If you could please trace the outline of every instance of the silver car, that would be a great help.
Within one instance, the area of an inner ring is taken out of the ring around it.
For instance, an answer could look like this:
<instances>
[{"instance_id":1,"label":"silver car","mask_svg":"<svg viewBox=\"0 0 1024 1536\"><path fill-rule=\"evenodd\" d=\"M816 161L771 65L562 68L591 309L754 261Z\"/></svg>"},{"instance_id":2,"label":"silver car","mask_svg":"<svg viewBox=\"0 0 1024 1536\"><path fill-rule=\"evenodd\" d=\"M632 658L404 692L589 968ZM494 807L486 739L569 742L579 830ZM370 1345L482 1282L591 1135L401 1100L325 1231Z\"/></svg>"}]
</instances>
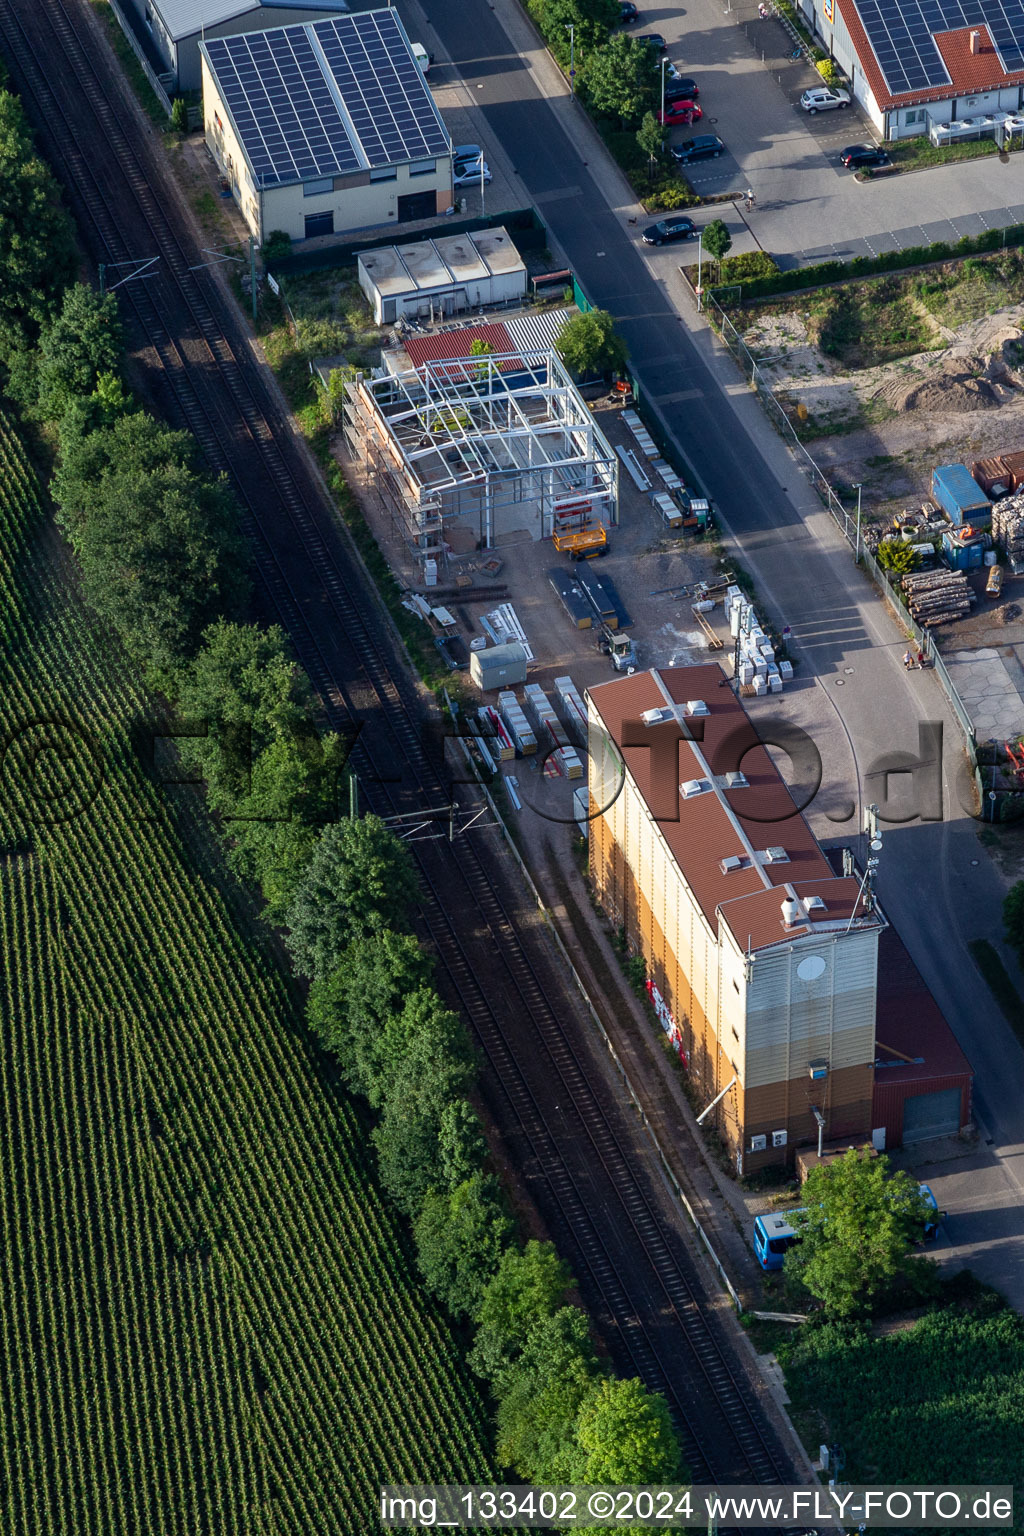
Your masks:
<instances>
[{"instance_id":1,"label":"silver car","mask_svg":"<svg viewBox=\"0 0 1024 1536\"><path fill-rule=\"evenodd\" d=\"M851 102L850 94L844 90L824 86L810 89L804 92L799 100L802 108L810 114L835 108L842 109L847 108Z\"/></svg>"}]
</instances>

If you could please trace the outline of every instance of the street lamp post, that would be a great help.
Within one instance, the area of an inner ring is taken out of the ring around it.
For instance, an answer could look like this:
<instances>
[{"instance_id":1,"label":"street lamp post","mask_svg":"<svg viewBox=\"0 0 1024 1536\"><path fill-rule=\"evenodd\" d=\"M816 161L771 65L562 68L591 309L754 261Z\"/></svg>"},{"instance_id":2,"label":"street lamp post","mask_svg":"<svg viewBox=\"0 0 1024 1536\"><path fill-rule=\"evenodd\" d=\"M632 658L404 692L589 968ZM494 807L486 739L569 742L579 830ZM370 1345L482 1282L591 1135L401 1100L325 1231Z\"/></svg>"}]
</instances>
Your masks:
<instances>
[{"instance_id":1,"label":"street lamp post","mask_svg":"<svg viewBox=\"0 0 1024 1536\"><path fill-rule=\"evenodd\" d=\"M698 229L698 262L697 303L698 313L702 312L702 245L703 229Z\"/></svg>"},{"instance_id":2,"label":"street lamp post","mask_svg":"<svg viewBox=\"0 0 1024 1536\"><path fill-rule=\"evenodd\" d=\"M660 60L661 78L661 123L663 130L665 125L665 96L666 66L670 61L667 55Z\"/></svg>"},{"instance_id":3,"label":"street lamp post","mask_svg":"<svg viewBox=\"0 0 1024 1536\"><path fill-rule=\"evenodd\" d=\"M574 79L575 75L574 60L574 24L566 24L566 28L570 34L570 94L574 96Z\"/></svg>"},{"instance_id":4,"label":"street lamp post","mask_svg":"<svg viewBox=\"0 0 1024 1536\"><path fill-rule=\"evenodd\" d=\"M856 538L855 543L855 563L859 564L860 552L861 518L862 496L862 484L858 482L857 487L858 494L857 503Z\"/></svg>"}]
</instances>

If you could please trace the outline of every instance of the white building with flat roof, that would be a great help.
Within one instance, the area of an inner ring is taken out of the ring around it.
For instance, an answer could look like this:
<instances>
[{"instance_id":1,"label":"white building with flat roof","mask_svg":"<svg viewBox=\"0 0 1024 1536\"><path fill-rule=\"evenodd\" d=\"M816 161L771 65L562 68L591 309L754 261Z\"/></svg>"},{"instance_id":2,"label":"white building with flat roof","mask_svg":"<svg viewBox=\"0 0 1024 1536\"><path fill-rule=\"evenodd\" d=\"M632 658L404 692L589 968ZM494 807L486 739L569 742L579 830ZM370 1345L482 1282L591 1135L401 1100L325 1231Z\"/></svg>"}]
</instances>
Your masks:
<instances>
[{"instance_id":1,"label":"white building with flat roof","mask_svg":"<svg viewBox=\"0 0 1024 1536\"><path fill-rule=\"evenodd\" d=\"M504 227L371 250L358 256L359 284L372 307L377 324L393 323L400 315L437 319L465 310L491 306L523 299L527 286L526 265Z\"/></svg>"}]
</instances>

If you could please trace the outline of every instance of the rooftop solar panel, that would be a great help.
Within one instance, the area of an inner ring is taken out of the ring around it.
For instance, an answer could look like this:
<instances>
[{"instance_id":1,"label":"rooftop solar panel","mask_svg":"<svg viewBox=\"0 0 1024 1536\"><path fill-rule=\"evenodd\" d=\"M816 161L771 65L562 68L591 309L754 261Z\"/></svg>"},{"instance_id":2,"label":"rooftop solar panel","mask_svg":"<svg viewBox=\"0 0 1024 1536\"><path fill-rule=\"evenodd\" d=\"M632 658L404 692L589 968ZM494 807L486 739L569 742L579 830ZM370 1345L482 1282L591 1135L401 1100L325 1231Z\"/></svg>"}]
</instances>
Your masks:
<instances>
[{"instance_id":1,"label":"rooftop solar panel","mask_svg":"<svg viewBox=\"0 0 1024 1536\"><path fill-rule=\"evenodd\" d=\"M1012 71L1024 68L1024 3L1020 0L855 0L857 11L891 94L951 85L951 79L934 40L934 34L987 24L1004 70Z\"/></svg>"},{"instance_id":2,"label":"rooftop solar panel","mask_svg":"<svg viewBox=\"0 0 1024 1536\"><path fill-rule=\"evenodd\" d=\"M259 186L268 187L446 155L450 140L394 10L380 10L205 41L207 57Z\"/></svg>"}]
</instances>

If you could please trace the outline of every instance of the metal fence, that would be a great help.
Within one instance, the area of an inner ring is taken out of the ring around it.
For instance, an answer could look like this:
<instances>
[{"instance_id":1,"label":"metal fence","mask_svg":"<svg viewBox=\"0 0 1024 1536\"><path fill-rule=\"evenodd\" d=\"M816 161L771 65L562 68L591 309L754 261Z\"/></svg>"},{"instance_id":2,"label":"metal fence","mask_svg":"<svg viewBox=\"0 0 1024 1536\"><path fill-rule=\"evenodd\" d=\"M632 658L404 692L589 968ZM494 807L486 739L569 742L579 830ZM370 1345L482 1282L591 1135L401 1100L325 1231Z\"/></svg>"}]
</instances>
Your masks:
<instances>
[{"instance_id":1,"label":"metal fence","mask_svg":"<svg viewBox=\"0 0 1024 1536\"><path fill-rule=\"evenodd\" d=\"M704 291L704 311L724 344L757 393L768 418L791 448L798 463L852 549L855 561L863 565L903 626L930 659L963 733L971 763L975 762L976 736L970 716L929 633L918 625L909 612L901 594L875 559L860 541L857 520L842 503L822 470L798 436L788 414L765 380L753 355L713 292Z\"/></svg>"}]
</instances>

